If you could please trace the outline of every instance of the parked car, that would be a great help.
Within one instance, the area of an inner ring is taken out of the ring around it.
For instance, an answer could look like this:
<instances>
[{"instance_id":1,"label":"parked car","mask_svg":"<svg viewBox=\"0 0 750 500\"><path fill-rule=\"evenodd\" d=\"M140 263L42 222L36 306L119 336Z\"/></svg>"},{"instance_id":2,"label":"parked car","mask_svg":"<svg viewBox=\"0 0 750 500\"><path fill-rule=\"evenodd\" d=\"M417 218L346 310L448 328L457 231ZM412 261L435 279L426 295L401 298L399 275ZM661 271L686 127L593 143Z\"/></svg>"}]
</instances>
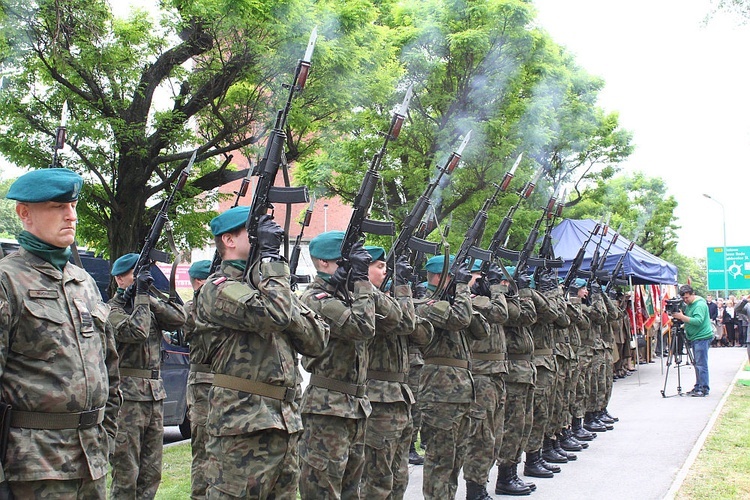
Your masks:
<instances>
[{"instance_id":1,"label":"parked car","mask_svg":"<svg viewBox=\"0 0 750 500\"><path fill-rule=\"evenodd\" d=\"M163 331L161 350L161 372L166 394L164 402L164 426L178 426L182 435L186 439L190 437L190 423L188 418L186 397L187 391L187 381L189 369L189 347L186 342L182 330L172 331ZM82 263L87 272L94 278L105 302L109 299L108 290L110 283L110 265L108 261L98 257L92 251L78 250ZM166 292L169 288L168 280L160 269L154 265L151 269L155 287ZM16 241L0 241L0 258L18 250L19 246ZM178 297L179 303L183 301Z\"/></svg>"}]
</instances>

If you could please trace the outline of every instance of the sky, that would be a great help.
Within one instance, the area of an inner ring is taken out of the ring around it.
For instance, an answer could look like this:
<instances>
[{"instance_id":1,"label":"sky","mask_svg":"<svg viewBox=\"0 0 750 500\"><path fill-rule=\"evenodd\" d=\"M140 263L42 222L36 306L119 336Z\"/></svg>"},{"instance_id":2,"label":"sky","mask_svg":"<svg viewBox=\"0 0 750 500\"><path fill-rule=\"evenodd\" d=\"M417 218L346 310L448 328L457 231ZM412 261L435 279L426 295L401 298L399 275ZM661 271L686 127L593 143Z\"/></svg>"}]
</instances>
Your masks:
<instances>
[{"instance_id":1,"label":"sky","mask_svg":"<svg viewBox=\"0 0 750 500\"><path fill-rule=\"evenodd\" d=\"M606 110L619 112L621 126L634 134L635 152L621 166L623 171L640 171L652 177L662 177L678 203L678 252L693 257L706 257L706 247L723 246L723 220L726 220L726 246L750 246L750 225L746 215L750 199L750 66L746 55L750 44L750 26L740 26L739 19L721 14L704 23L712 7L708 0L535 0L538 25L576 56L577 63L590 73L605 79L605 85L598 104Z\"/></svg>"}]
</instances>

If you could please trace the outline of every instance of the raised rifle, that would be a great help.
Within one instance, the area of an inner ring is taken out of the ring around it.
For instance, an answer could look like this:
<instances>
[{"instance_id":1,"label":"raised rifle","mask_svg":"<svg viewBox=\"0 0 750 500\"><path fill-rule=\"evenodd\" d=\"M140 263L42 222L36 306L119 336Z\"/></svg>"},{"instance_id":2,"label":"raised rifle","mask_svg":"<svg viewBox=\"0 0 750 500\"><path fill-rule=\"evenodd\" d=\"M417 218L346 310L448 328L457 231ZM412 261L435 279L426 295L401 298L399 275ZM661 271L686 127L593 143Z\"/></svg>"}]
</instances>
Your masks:
<instances>
[{"instance_id":1,"label":"raised rifle","mask_svg":"<svg viewBox=\"0 0 750 500\"><path fill-rule=\"evenodd\" d=\"M250 247L244 280L250 282L250 274L252 267L259 258L260 254L257 235L260 218L273 209L273 203L305 203L309 201L307 187L275 187L274 185L278 170L283 160L284 148L286 137L285 128L292 101L295 95L303 90L311 67L311 59L317 37L317 31L315 27L310 36L305 54L298 62L295 71L291 85L287 87L289 91L285 106L278 111L273 129L270 133L262 159L256 165L253 172L258 178L247 221L245 225L250 243Z\"/></svg>"},{"instance_id":2,"label":"raised rifle","mask_svg":"<svg viewBox=\"0 0 750 500\"><path fill-rule=\"evenodd\" d=\"M635 242L631 242L625 252L621 255L612 271L612 272L609 276L608 283L606 289L607 291L616 284L616 280L618 279L622 269L626 255L634 248Z\"/></svg>"},{"instance_id":3,"label":"raised rifle","mask_svg":"<svg viewBox=\"0 0 750 500\"><path fill-rule=\"evenodd\" d=\"M298 265L301 252L301 245L304 229L310 225L315 200L315 196L313 195L301 221L300 222L300 231L297 236L289 258L289 265L292 282L292 288L295 289L299 283L310 283L310 276L306 275L297 275L296 272Z\"/></svg>"},{"instance_id":4,"label":"raised rifle","mask_svg":"<svg viewBox=\"0 0 750 500\"><path fill-rule=\"evenodd\" d=\"M601 233L599 240L596 245L591 261L589 270L584 272L583 277L586 277L588 280L587 286L590 290L592 284L596 279L596 270L598 269L600 260L600 252L601 246L603 242L603 238L607 235L609 227L609 216L604 224Z\"/></svg>"},{"instance_id":5,"label":"raised rifle","mask_svg":"<svg viewBox=\"0 0 750 500\"><path fill-rule=\"evenodd\" d=\"M402 103L392 117L388 131L384 134L384 141L380 149L374 156L364 177L354 201L354 208L341 245L341 259L338 264L349 270L350 264L349 258L353 246L364 237L364 233L383 235L395 235L395 228L392 222L375 221L367 218L373 199L374 193L380 179L380 168L389 142L398 138L408 110L414 87L410 85Z\"/></svg>"},{"instance_id":6,"label":"raised rifle","mask_svg":"<svg viewBox=\"0 0 750 500\"><path fill-rule=\"evenodd\" d=\"M604 270L604 268L608 254L609 254L612 247L615 244L619 237L619 232L621 228L622 224L620 225L612 238L608 244L604 252L597 262L597 266L593 271L597 278L607 277L609 275Z\"/></svg>"},{"instance_id":7,"label":"raised rifle","mask_svg":"<svg viewBox=\"0 0 750 500\"><path fill-rule=\"evenodd\" d=\"M386 257L387 270L385 278L380 288L385 291L394 273L396 259L403 255L408 255L411 249L416 252L437 254L438 250L438 244L426 240L415 235L415 231L423 225L426 231L426 224L423 220L425 213L431 204L430 200L444 175L451 175L460 161L463 151L471 138L471 131L469 131L456 151L452 152L448 159L439 170L435 179L430 182L405 219L400 232Z\"/></svg>"},{"instance_id":8,"label":"raised rifle","mask_svg":"<svg viewBox=\"0 0 750 500\"><path fill-rule=\"evenodd\" d=\"M579 249L577 254L573 261L563 282L563 289L567 292L571 285L578 275L581 266L585 257L586 248L593 237L596 236L601 228L601 223L597 223L593 231L589 233L588 237Z\"/></svg>"},{"instance_id":9,"label":"raised rifle","mask_svg":"<svg viewBox=\"0 0 750 500\"><path fill-rule=\"evenodd\" d=\"M513 278L517 279L520 274L528 267L530 258L538 238L539 229L543 221L547 218L548 214L554 210L556 201L556 194L553 193L543 211L542 215L537 219L528 236L521 251L520 252ZM558 267L562 265L562 261L557 262L553 261L545 261L541 264L545 267Z\"/></svg>"},{"instance_id":10,"label":"raised rifle","mask_svg":"<svg viewBox=\"0 0 750 500\"><path fill-rule=\"evenodd\" d=\"M545 231L539 250L538 258L545 259L551 261L555 259L554 251L552 243L552 231L556 219L561 216L566 193L564 191L563 194L557 202L554 211L550 209L547 213L547 219ZM539 275L544 267L542 266L536 266L534 273L534 279L539 280ZM551 198L550 202L554 203Z\"/></svg>"},{"instance_id":11,"label":"raised rifle","mask_svg":"<svg viewBox=\"0 0 750 500\"><path fill-rule=\"evenodd\" d=\"M485 229L488 216L488 210L495 204L496 200L502 189L502 184L495 184L496 188L494 192L490 197L486 199L482 207L477 213L466 233L461 246L455 255L455 259L449 270L447 286L442 286L445 276L441 276L441 282L438 287L441 300L451 300L455 294L455 274L460 266L464 264L467 260L482 259L486 256L486 251L480 248L481 240Z\"/></svg>"}]
</instances>

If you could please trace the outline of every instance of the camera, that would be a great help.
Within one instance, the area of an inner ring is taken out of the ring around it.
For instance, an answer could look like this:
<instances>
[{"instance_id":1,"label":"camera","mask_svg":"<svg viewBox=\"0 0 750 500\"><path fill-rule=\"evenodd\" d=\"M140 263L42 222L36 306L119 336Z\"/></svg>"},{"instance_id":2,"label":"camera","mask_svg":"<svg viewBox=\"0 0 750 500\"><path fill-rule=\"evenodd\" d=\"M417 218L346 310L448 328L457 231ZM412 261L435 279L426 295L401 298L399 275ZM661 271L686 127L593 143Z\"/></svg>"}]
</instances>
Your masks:
<instances>
[{"instance_id":1,"label":"camera","mask_svg":"<svg viewBox=\"0 0 750 500\"><path fill-rule=\"evenodd\" d=\"M671 315L680 311L685 305L684 301L680 297L677 297L666 300L665 311Z\"/></svg>"}]
</instances>

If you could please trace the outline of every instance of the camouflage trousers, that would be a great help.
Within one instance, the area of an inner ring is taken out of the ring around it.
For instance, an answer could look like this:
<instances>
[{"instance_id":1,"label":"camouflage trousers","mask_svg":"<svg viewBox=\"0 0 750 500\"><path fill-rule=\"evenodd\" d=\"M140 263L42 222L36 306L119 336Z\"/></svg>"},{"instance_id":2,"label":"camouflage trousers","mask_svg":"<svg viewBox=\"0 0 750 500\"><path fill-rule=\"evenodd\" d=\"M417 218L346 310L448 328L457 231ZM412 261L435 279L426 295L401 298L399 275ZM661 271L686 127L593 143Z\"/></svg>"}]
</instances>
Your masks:
<instances>
[{"instance_id":1,"label":"camouflage trousers","mask_svg":"<svg viewBox=\"0 0 750 500\"><path fill-rule=\"evenodd\" d=\"M84 479L56 480L22 481L12 481L8 483L14 499L39 499L80 500L99 499L104 500L106 497L106 475L96 480L88 478Z\"/></svg>"},{"instance_id":2,"label":"camouflage trousers","mask_svg":"<svg viewBox=\"0 0 750 500\"><path fill-rule=\"evenodd\" d=\"M292 499L296 497L299 475L298 452L298 444L301 432L290 434L281 429L264 429L253 433L227 436L209 435L206 445L209 461L206 470L207 487L206 499L257 498Z\"/></svg>"},{"instance_id":3,"label":"camouflage trousers","mask_svg":"<svg viewBox=\"0 0 750 500\"><path fill-rule=\"evenodd\" d=\"M591 364L591 356L584 354L579 354L578 363L576 370L576 376L577 382L575 385L575 392L571 402L571 414L573 418L582 418L586 410L586 404L589 388L588 389L589 382L588 378Z\"/></svg>"},{"instance_id":4,"label":"camouflage trousers","mask_svg":"<svg viewBox=\"0 0 750 500\"><path fill-rule=\"evenodd\" d=\"M410 441L412 434L412 427L410 405L405 402L384 403L372 402L372 412L366 422L365 445L365 461L361 484L361 497L365 499L384 499L391 498L398 499L403 498L407 488L409 476L408 461Z\"/></svg>"},{"instance_id":5,"label":"camouflage trousers","mask_svg":"<svg viewBox=\"0 0 750 500\"><path fill-rule=\"evenodd\" d=\"M506 400L504 416L504 428L500 445L495 454L497 459L498 466L516 465L520 462L522 451L526 448L533 421L533 407L534 393L532 384L511 382L506 381L505 385L506 391Z\"/></svg>"},{"instance_id":6,"label":"camouflage trousers","mask_svg":"<svg viewBox=\"0 0 750 500\"><path fill-rule=\"evenodd\" d=\"M488 480L490 471L495 462L495 449L500 446L503 434L505 402L506 398L505 385L501 373L485 375L474 375L476 401L471 406L471 424L467 454L463 468L464 478L479 484L485 484Z\"/></svg>"},{"instance_id":7,"label":"camouflage trousers","mask_svg":"<svg viewBox=\"0 0 750 500\"><path fill-rule=\"evenodd\" d=\"M360 499L359 487L364 467L364 448L366 419L352 419L326 415L302 413L304 432L300 444L301 475L299 483L300 487L299 491L302 499L316 500L325 498L335 499L339 498L350 499Z\"/></svg>"},{"instance_id":8,"label":"camouflage trousers","mask_svg":"<svg viewBox=\"0 0 750 500\"><path fill-rule=\"evenodd\" d=\"M196 383L187 385L187 394L188 412L190 420L192 461L191 462L191 499L205 499L207 485L206 472L208 461L208 456L206 452L206 444L208 437L206 426L209 404L208 395L211 387L211 383Z\"/></svg>"},{"instance_id":9,"label":"camouflage trousers","mask_svg":"<svg viewBox=\"0 0 750 500\"><path fill-rule=\"evenodd\" d=\"M423 365L411 365L408 376L408 384L414 396L416 402L411 406L412 426L412 433L411 442L416 444L421 425L421 410L419 409L418 398L420 373Z\"/></svg>"},{"instance_id":10,"label":"camouflage trousers","mask_svg":"<svg viewBox=\"0 0 750 500\"><path fill-rule=\"evenodd\" d=\"M537 365L537 375L536 384L533 391L533 411L532 424L527 444L525 448L526 451L536 451L542 448L543 439L547 432L550 421L550 410L552 407L552 399L555 389L555 372L541 365Z\"/></svg>"},{"instance_id":11,"label":"camouflage trousers","mask_svg":"<svg viewBox=\"0 0 750 500\"><path fill-rule=\"evenodd\" d=\"M139 500L154 498L160 483L162 470L163 430L163 401L134 401L124 400L119 411L115 450L112 460L112 478L110 496L115 499L123 499L130 498Z\"/></svg>"},{"instance_id":12,"label":"camouflage trousers","mask_svg":"<svg viewBox=\"0 0 750 500\"><path fill-rule=\"evenodd\" d=\"M608 403L611 398L613 388L614 374L614 355L612 349L607 349L604 353L604 389L600 403L599 409L603 409L607 407Z\"/></svg>"},{"instance_id":13,"label":"camouflage trousers","mask_svg":"<svg viewBox=\"0 0 750 500\"><path fill-rule=\"evenodd\" d=\"M556 356L556 360L558 368L555 374L556 379L555 386L550 413L550 420L548 428L551 435L560 432L567 424L566 414L568 410L569 404L570 389L572 384L571 376L572 378L571 360L562 356Z\"/></svg>"},{"instance_id":14,"label":"camouflage trousers","mask_svg":"<svg viewBox=\"0 0 750 500\"><path fill-rule=\"evenodd\" d=\"M597 411L605 390L604 377L604 351L596 349L594 353L588 375L588 381L586 407L586 412Z\"/></svg>"},{"instance_id":15,"label":"camouflage trousers","mask_svg":"<svg viewBox=\"0 0 750 500\"><path fill-rule=\"evenodd\" d=\"M422 413L422 442L426 445L425 462L423 468L423 495L425 499L444 499L455 498L458 482L458 475L463 465L467 450L467 439L470 427L470 403L426 402L420 402Z\"/></svg>"}]
</instances>

